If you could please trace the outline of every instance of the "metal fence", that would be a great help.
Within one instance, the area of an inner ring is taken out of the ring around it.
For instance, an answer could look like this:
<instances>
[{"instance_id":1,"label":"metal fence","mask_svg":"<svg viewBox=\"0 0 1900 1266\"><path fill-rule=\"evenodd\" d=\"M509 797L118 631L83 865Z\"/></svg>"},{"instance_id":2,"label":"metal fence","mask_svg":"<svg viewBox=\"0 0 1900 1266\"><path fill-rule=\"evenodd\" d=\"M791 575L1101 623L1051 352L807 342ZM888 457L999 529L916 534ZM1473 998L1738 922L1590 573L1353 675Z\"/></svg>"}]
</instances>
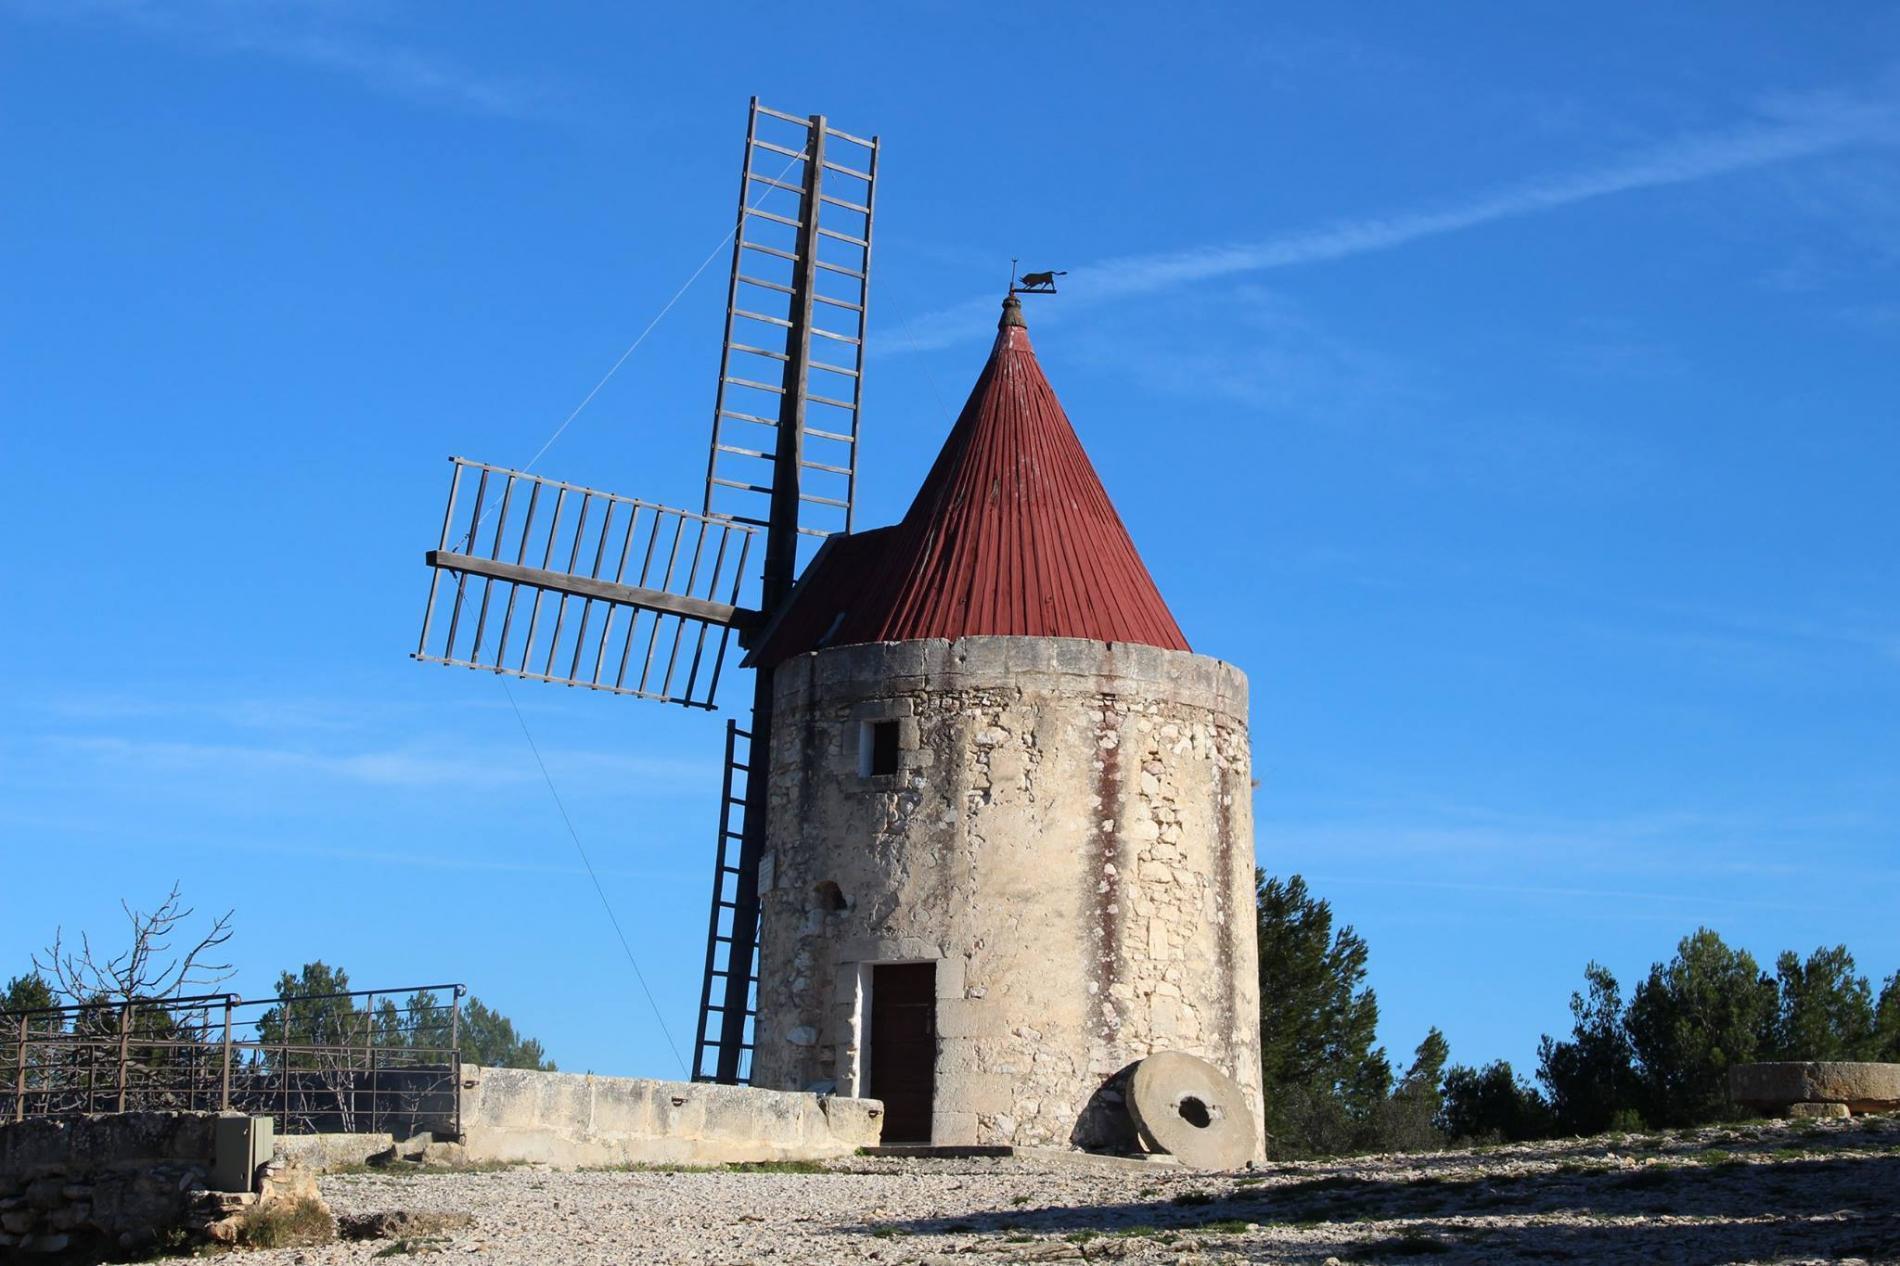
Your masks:
<instances>
[{"instance_id":1,"label":"metal fence","mask_svg":"<svg viewBox=\"0 0 1900 1266\"><path fill-rule=\"evenodd\" d=\"M0 1012L0 1121L148 1110L230 1110L273 1117L280 1133L389 1132L405 1138L427 1130L459 1137L463 985L449 984L251 1000L225 994L147 1001L110 1001L38 1010Z\"/></svg>"}]
</instances>

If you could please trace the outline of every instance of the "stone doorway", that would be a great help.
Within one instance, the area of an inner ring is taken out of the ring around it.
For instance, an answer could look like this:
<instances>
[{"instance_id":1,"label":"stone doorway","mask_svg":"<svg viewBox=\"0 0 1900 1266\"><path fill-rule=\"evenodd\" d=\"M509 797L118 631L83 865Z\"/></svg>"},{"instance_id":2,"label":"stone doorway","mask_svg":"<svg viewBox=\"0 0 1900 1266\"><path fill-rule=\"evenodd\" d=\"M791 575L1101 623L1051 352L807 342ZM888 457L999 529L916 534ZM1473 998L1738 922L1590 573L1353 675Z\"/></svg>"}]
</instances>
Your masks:
<instances>
[{"instance_id":1,"label":"stone doorway","mask_svg":"<svg viewBox=\"0 0 1900 1266\"><path fill-rule=\"evenodd\" d=\"M869 1096L884 1103L883 1143L931 1143L937 1032L934 963L874 965L871 991Z\"/></svg>"}]
</instances>

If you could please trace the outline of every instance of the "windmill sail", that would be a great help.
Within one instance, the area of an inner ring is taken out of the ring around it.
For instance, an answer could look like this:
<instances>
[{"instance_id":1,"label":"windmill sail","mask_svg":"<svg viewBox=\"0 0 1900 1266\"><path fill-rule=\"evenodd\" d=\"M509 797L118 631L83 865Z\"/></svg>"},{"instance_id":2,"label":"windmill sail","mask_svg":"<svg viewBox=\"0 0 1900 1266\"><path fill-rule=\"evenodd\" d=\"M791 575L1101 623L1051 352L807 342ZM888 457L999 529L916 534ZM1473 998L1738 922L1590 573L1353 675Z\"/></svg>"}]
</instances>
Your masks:
<instances>
[{"instance_id":1,"label":"windmill sail","mask_svg":"<svg viewBox=\"0 0 1900 1266\"><path fill-rule=\"evenodd\" d=\"M878 142L832 128L821 114L802 119L761 106L754 98L749 114L706 490L706 512L765 529L759 604L768 619L789 599L801 560L801 543L851 530L854 512ZM755 1008L760 866L767 836L765 797L753 793L752 766L768 761L772 745L772 671L756 670L751 724L730 730L693 1077L729 1083L748 1080Z\"/></svg>"},{"instance_id":2,"label":"windmill sail","mask_svg":"<svg viewBox=\"0 0 1900 1266\"><path fill-rule=\"evenodd\" d=\"M785 605L803 562L824 538L853 529L878 142L832 128L821 114L801 118L762 106L750 103L703 506L696 513L456 457L439 544L427 553L431 583L415 659L710 709L735 635L743 646ZM764 798L749 780L755 753L762 764L771 750L772 669L755 670L749 724L729 723L707 954L694 1056L694 1078L730 1082L746 1080L756 985L759 868L767 835Z\"/></svg>"},{"instance_id":3,"label":"windmill sail","mask_svg":"<svg viewBox=\"0 0 1900 1266\"><path fill-rule=\"evenodd\" d=\"M757 613L737 605L757 532L746 525L456 457L440 544L425 557L433 570L416 659L710 709L733 632L756 623Z\"/></svg>"},{"instance_id":4,"label":"windmill sail","mask_svg":"<svg viewBox=\"0 0 1900 1266\"><path fill-rule=\"evenodd\" d=\"M706 489L705 512L761 527L771 524L774 493L788 481L779 476L786 462L797 463L796 523L799 534L816 538L851 529L854 507L878 142L830 127L821 116L802 118L763 107L754 100L750 109Z\"/></svg>"}]
</instances>

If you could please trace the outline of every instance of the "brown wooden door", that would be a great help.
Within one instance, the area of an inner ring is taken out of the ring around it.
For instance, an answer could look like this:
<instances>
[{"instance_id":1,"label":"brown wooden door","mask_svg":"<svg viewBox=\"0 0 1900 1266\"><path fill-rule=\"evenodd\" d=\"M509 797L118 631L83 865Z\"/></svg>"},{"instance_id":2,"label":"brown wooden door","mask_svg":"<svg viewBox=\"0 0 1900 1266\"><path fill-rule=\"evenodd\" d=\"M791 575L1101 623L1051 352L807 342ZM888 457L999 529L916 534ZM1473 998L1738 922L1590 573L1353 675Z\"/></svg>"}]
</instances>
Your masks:
<instances>
[{"instance_id":1,"label":"brown wooden door","mask_svg":"<svg viewBox=\"0 0 1900 1266\"><path fill-rule=\"evenodd\" d=\"M884 1143L930 1143L936 1045L934 964L874 965L872 985L869 1094L884 1103Z\"/></svg>"}]
</instances>

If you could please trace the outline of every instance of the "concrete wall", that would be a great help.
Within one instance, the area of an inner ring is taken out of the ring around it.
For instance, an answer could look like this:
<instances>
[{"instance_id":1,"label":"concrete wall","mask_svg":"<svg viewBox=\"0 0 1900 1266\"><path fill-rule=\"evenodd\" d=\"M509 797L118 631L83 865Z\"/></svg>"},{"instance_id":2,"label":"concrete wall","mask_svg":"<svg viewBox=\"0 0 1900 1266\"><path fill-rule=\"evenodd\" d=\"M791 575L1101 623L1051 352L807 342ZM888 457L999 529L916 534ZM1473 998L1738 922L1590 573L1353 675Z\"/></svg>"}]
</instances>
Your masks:
<instances>
[{"instance_id":1,"label":"concrete wall","mask_svg":"<svg viewBox=\"0 0 1900 1266\"><path fill-rule=\"evenodd\" d=\"M842 1094L877 1093L867 1082L868 964L924 960L936 962L938 1037L933 1143L1113 1147L1130 1142L1112 1077L1155 1050L1175 1050L1206 1058L1240 1082L1259 1121L1260 1075L1246 678L1231 665L1183 652L1064 639L987 637L831 648L780 666L769 787L773 832L761 882L763 930L755 1084L791 1089L834 1084ZM896 774L865 776L858 749L866 722L897 720L901 764Z\"/></svg>"},{"instance_id":2,"label":"concrete wall","mask_svg":"<svg viewBox=\"0 0 1900 1266\"><path fill-rule=\"evenodd\" d=\"M465 1065L462 1116L467 1160L536 1162L563 1166L635 1163L700 1164L827 1158L848 1155L879 1142L882 1105L854 1099L711 1084L475 1067Z\"/></svg>"}]
</instances>

